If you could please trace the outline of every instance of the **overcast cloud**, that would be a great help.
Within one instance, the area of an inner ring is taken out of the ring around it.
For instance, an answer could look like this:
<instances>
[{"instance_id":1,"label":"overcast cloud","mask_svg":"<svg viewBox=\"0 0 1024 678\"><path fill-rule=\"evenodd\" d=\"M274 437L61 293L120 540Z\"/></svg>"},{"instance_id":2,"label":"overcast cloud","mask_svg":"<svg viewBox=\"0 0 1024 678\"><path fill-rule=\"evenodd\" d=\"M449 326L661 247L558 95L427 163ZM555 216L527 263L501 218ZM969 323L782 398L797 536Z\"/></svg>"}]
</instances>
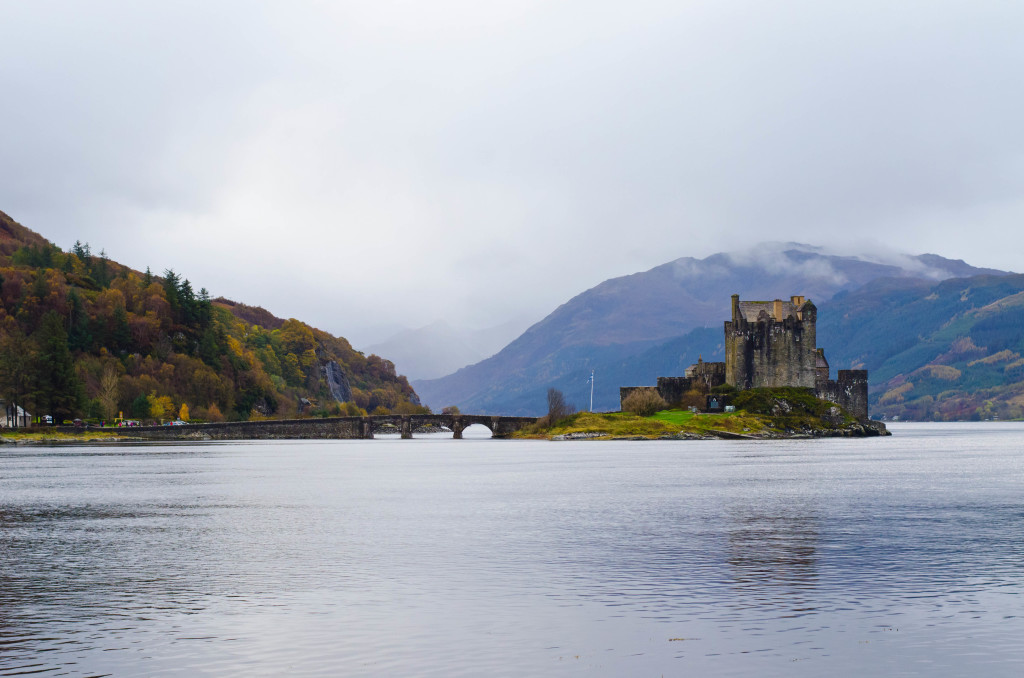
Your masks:
<instances>
[{"instance_id":1,"label":"overcast cloud","mask_svg":"<svg viewBox=\"0 0 1024 678\"><path fill-rule=\"evenodd\" d=\"M483 328L516 316L537 320L569 297L601 281L686 256L703 256L761 240L792 240L853 251L880 246L965 259L975 265L1020 270L1024 241L1024 87L1024 4L1012 2L787 2L741 1L393 2L0 2L0 209L67 248L78 238L134 267L173 268L209 291L302 319L361 343L375 338L373 327L424 325L436 319Z\"/></svg>"}]
</instances>

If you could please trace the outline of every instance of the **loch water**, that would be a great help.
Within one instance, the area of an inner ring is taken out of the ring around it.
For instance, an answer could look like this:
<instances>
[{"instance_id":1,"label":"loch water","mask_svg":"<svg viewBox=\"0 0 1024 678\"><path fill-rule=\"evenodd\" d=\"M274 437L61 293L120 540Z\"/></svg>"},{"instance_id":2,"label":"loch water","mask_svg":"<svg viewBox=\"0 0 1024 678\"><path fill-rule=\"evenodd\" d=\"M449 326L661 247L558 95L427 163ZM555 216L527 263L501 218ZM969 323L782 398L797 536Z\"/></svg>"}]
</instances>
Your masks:
<instances>
[{"instance_id":1,"label":"loch water","mask_svg":"<svg viewBox=\"0 0 1024 678\"><path fill-rule=\"evenodd\" d=\"M821 676L961 676L1019 676L1024 669L1024 424L893 424L893 437L860 440L572 442L378 438L370 441L297 441L85 447L5 447L0 450L0 675L81 676Z\"/></svg>"}]
</instances>

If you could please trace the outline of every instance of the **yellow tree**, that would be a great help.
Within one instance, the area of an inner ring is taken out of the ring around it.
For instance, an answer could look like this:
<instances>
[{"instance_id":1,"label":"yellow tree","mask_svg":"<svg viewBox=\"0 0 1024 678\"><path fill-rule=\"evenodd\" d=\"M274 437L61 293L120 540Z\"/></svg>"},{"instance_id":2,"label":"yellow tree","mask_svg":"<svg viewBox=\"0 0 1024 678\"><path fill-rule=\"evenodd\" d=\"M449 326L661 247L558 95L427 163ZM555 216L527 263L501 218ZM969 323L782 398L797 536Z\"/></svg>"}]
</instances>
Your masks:
<instances>
[{"instance_id":1,"label":"yellow tree","mask_svg":"<svg viewBox=\"0 0 1024 678\"><path fill-rule=\"evenodd\" d=\"M112 364L108 364L104 369L100 382L99 392L97 396L106 419L113 419L117 411L117 407L119 395L119 376L117 370Z\"/></svg>"},{"instance_id":2,"label":"yellow tree","mask_svg":"<svg viewBox=\"0 0 1024 678\"><path fill-rule=\"evenodd\" d=\"M189 410L187 404L182 403L179 414L179 419L183 421L189 421Z\"/></svg>"},{"instance_id":3,"label":"yellow tree","mask_svg":"<svg viewBox=\"0 0 1024 678\"><path fill-rule=\"evenodd\" d=\"M173 414L175 410L173 402L169 396L157 396L154 391L147 397L150 407L150 417L157 419L161 419L165 416L169 416Z\"/></svg>"}]
</instances>

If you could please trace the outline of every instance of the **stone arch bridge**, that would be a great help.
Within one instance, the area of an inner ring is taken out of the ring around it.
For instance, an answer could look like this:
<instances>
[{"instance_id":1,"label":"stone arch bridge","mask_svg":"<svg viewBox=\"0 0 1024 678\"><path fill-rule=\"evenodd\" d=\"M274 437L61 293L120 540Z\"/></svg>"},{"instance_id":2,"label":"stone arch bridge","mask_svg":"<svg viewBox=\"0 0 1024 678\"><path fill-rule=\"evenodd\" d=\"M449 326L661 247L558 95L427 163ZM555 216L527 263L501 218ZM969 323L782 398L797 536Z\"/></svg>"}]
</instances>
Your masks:
<instances>
[{"instance_id":1,"label":"stone arch bridge","mask_svg":"<svg viewBox=\"0 0 1024 678\"><path fill-rule=\"evenodd\" d=\"M415 429L426 426L443 426L453 431L454 439L461 439L463 431L471 425L480 424L488 428L494 438L506 438L516 431L536 422L537 418L482 415L461 415L430 414L426 415L384 415L363 417L362 438L373 438L374 432L398 429L402 438L412 438Z\"/></svg>"},{"instance_id":2,"label":"stone arch bridge","mask_svg":"<svg viewBox=\"0 0 1024 678\"><path fill-rule=\"evenodd\" d=\"M466 415L430 414L402 415L395 414L360 417L334 417L319 419L268 420L258 421L206 423L177 426L151 426L104 429L125 436L161 440L234 440L257 439L372 439L375 433L398 432L402 438L412 438L415 430L425 426L443 426L453 431L454 438L461 439L464 429L475 424L482 424L490 430L493 438L505 438L536 422L538 418L483 415ZM58 427L69 432L79 432L83 430L70 427Z\"/></svg>"}]
</instances>

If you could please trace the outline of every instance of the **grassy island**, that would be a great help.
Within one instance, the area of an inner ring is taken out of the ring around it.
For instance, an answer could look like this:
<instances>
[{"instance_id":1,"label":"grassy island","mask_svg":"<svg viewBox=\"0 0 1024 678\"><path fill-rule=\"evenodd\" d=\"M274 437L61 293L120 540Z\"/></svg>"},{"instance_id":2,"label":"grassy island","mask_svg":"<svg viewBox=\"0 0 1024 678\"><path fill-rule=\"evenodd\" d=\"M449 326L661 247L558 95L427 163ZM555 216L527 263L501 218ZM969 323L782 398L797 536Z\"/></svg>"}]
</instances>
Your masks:
<instances>
[{"instance_id":1,"label":"grassy island","mask_svg":"<svg viewBox=\"0 0 1024 678\"><path fill-rule=\"evenodd\" d=\"M557 440L580 439L679 439L749 438L754 439L828 437L853 437L889 435L880 422L861 422L833 403L818 399L810 389L790 388L753 389L737 393L733 399L736 411L720 413L698 413L681 409L664 409L648 416L629 412L590 413L580 412L559 419L553 423L544 417L535 425L517 433L514 437Z\"/></svg>"}]
</instances>

